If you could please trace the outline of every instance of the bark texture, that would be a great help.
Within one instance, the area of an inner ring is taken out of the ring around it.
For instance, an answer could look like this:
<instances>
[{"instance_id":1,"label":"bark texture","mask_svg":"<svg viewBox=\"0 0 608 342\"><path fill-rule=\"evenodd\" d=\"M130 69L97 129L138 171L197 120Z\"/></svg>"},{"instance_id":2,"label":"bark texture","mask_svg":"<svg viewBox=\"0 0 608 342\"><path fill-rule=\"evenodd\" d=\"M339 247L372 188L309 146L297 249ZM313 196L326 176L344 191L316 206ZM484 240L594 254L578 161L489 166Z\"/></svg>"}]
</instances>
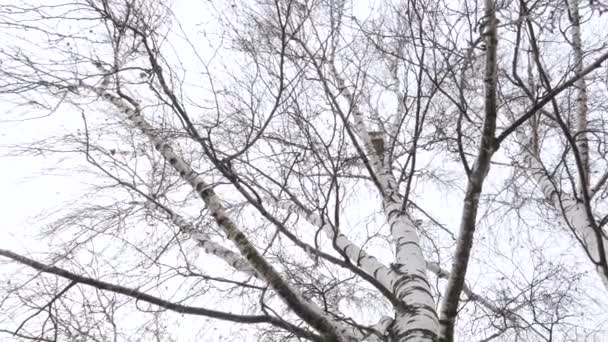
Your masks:
<instances>
[{"instance_id":1,"label":"bark texture","mask_svg":"<svg viewBox=\"0 0 608 342\"><path fill-rule=\"evenodd\" d=\"M493 0L485 0L485 14L483 20L482 34L486 44L484 83L484 95L485 99L484 108L485 116L477 158L471 169L464 200L457 244L449 279L443 299L440 306L440 341L447 342L454 341L454 333L460 297L464 288L466 275L474 238L480 196L482 192L484 181L489 171L491 158L497 148L495 140L497 109L497 98L496 94L497 76L497 22L495 4Z\"/></svg>"},{"instance_id":2,"label":"bark texture","mask_svg":"<svg viewBox=\"0 0 608 342\"><path fill-rule=\"evenodd\" d=\"M351 341L355 338L350 335L349 330L327 317L317 305L304 299L297 290L291 287L260 253L228 215L219 198L211 186L180 157L174 151L170 144L162 138L159 132L146 121L138 108L132 108L121 98L103 89L82 85L82 87L92 91L114 105L119 111L125 115L131 125L139 130L148 138L155 148L180 176L185 181L198 193L218 225L224 232L229 240L233 242L242 255L261 278L265 280L296 315L318 331L329 341L344 342Z\"/></svg>"}]
</instances>

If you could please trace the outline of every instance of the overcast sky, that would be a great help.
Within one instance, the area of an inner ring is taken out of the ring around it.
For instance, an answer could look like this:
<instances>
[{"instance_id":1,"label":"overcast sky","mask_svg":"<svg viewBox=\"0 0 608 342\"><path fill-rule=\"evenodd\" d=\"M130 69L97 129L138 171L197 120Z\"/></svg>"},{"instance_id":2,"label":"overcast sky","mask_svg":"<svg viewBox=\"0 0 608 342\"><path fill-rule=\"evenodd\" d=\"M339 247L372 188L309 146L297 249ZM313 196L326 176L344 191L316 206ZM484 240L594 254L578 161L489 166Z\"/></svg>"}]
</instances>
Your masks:
<instances>
[{"instance_id":1,"label":"overcast sky","mask_svg":"<svg viewBox=\"0 0 608 342\"><path fill-rule=\"evenodd\" d=\"M53 154L31 157L6 156L13 153L8 147L15 144L25 143L69 132L74 132L83 125L77 112L59 111L48 117L32 120L18 121L46 113L30 113L29 108L13 106L5 103L0 103L3 112L0 116L0 188L2 195L0 199L0 248L6 248L17 252L32 251L41 252L45 251L44 244L37 244L32 236L57 210L77 200L92 179L82 173L72 174L74 168L85 164L83 154L64 156ZM458 195L451 199L446 196L427 196L420 202L428 208L445 208L435 213L441 221L453 229L457 228L462 202L457 200ZM200 26L203 10L194 6L198 1L181 0L175 2L174 11L184 27L184 31L197 30L213 31L213 26ZM472 268L469 277L474 284L488 269ZM489 231L479 231L480 237L485 235L489 240L498 233ZM596 301L603 301L606 306L605 299L597 297ZM480 247L484 246L485 241L480 241ZM520 265L524 268L531 265Z\"/></svg>"}]
</instances>

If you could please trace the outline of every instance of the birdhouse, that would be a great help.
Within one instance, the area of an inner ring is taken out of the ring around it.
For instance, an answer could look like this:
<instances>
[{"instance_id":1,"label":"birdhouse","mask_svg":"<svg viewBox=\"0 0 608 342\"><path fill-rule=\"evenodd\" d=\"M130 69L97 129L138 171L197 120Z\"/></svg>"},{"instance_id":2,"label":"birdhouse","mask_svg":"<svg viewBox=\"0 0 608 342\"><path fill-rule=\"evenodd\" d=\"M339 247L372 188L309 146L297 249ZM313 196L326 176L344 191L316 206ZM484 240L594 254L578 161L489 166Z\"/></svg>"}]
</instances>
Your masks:
<instances>
[{"instance_id":1,"label":"birdhouse","mask_svg":"<svg viewBox=\"0 0 608 342\"><path fill-rule=\"evenodd\" d=\"M379 131L369 132L370 139L373 146L377 155L381 158L383 158L385 149L384 144L383 132Z\"/></svg>"}]
</instances>

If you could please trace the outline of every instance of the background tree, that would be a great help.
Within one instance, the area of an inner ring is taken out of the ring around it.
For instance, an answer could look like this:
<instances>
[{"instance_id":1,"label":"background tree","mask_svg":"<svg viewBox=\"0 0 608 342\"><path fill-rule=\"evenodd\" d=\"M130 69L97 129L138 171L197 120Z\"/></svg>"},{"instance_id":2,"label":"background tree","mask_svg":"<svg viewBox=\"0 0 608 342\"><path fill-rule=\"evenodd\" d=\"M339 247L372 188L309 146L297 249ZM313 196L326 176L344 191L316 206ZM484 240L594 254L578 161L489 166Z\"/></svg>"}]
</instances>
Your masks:
<instances>
[{"instance_id":1,"label":"background tree","mask_svg":"<svg viewBox=\"0 0 608 342\"><path fill-rule=\"evenodd\" d=\"M8 281L1 284L2 332L8 339L93 341L198 339L348 341L583 340L605 335L605 304L592 299L604 295L608 287L606 187L605 64L608 54L601 3L572 1L419 1L349 2L344 0L215 2L177 2L171 6L148 0L78 0L1 5L1 23L6 45L0 52L0 90L7 109L3 125L27 125L32 119L65 122L75 128L5 147L7 156L62 156L59 168L89 184L86 194L36 224L43 247L0 249Z\"/></svg>"}]
</instances>

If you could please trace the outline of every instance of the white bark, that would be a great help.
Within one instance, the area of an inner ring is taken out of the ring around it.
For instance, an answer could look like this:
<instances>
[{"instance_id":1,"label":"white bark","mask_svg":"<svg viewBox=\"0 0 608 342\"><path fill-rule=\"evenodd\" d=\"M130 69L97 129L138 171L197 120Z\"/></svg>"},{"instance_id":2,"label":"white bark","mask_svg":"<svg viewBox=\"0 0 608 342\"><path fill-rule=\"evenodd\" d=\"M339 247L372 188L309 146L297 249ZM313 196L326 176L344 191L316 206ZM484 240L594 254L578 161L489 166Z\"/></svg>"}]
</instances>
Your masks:
<instances>
[{"instance_id":1,"label":"white bark","mask_svg":"<svg viewBox=\"0 0 608 342\"><path fill-rule=\"evenodd\" d=\"M331 71L342 94L353 108L353 114L356 131L363 144L375 176L378 181L383 201L383 207L395 246L396 257L395 262L397 279L392 286L392 290L396 297L403 302L396 309L396 317L391 329L391 339L396 342L407 341L432 341L436 339L439 326L434 303L426 273L426 261L421 250L415 224L401 208L403 199L398 192L397 183L388 163L385 163L386 151L384 155L377 154L364 120L362 112L358 107L353 96L333 64L330 64Z\"/></svg>"},{"instance_id":2,"label":"white bark","mask_svg":"<svg viewBox=\"0 0 608 342\"><path fill-rule=\"evenodd\" d=\"M323 312L315 303L305 300L297 290L289 285L258 251L228 215L219 198L215 193L212 187L179 156L175 153L170 144L163 139L158 131L145 120L138 108L133 108L122 99L103 89L80 84L82 88L90 90L115 106L128 120L133 127L138 129L146 136L161 155L200 196L218 225L235 245L251 266L273 289L294 313L326 337L329 341L344 342L356 340L347 326L332 319Z\"/></svg>"},{"instance_id":3,"label":"white bark","mask_svg":"<svg viewBox=\"0 0 608 342\"><path fill-rule=\"evenodd\" d=\"M385 316L383 316L378 322L371 327L375 331L377 335L371 335L365 338L365 341L370 342L382 342L385 340L382 338L378 336L386 336L387 332L388 329L393 322L394 321L391 317Z\"/></svg>"},{"instance_id":4,"label":"white bark","mask_svg":"<svg viewBox=\"0 0 608 342\"><path fill-rule=\"evenodd\" d=\"M304 210L293 203L281 202L275 201L276 205L284 209L297 214L315 227L320 228L330 240L336 239L336 244L351 260L356 261L359 266L367 273L371 275L383 285L388 288L394 291L397 298L402 299L407 297L408 301L412 296L405 293L410 287L405 283L416 284L422 281L424 284L428 284L426 280L425 266L415 265L415 267L423 268L421 272L417 271L418 277L413 276L407 277L394 272L379 261L373 256L369 254L350 241L345 235L340 233L336 237L335 233L329 224L324 224L318 215ZM394 329L406 332L412 322L407 320L397 311L397 321L386 317L373 327L380 332L384 332L395 321ZM421 296L414 299L420 302L426 301L427 308L429 312L426 320L422 320L416 325L418 329L428 329L431 331L436 328L433 324L437 318L433 317L434 305L432 299L428 300L426 296ZM405 246L399 246L399 250L402 258L409 258L413 256L412 252L406 250ZM398 264L399 273L403 272L403 268L406 268L405 272L411 272L407 274L415 274L413 270L407 267L412 267L411 263L406 265ZM402 221L395 220L396 224L405 222L409 218L405 217ZM409 241L407 237L403 236L401 241ZM423 310L419 309L421 314L424 314Z\"/></svg>"},{"instance_id":5,"label":"white bark","mask_svg":"<svg viewBox=\"0 0 608 342\"><path fill-rule=\"evenodd\" d=\"M401 202L396 202L390 198L384 201L384 206L393 239L396 241L396 272L400 276L394 287L395 294L406 306L397 309L395 322L393 326L394 341L432 341L436 338L439 325L431 292L426 272L426 263L419 244L419 240L414 223L406 214L401 212Z\"/></svg>"},{"instance_id":6,"label":"white bark","mask_svg":"<svg viewBox=\"0 0 608 342\"><path fill-rule=\"evenodd\" d=\"M179 228L181 233L188 234L196 241L197 241L206 253L217 257L233 268L238 271L254 277L260 279L259 274L251 267L247 261L243 259L240 255L216 242L212 241L209 235L202 232L191 224L190 222L174 211L168 208L164 207L162 209L154 203L149 201L144 203L144 206L150 209L160 211L164 211L168 219Z\"/></svg>"},{"instance_id":7,"label":"white bark","mask_svg":"<svg viewBox=\"0 0 608 342\"><path fill-rule=\"evenodd\" d=\"M580 77L575 83L577 93L576 104L577 111L575 117L576 119L575 140L581 162L582 169L579 170L580 175L579 184L579 192L581 194L589 189L589 152L588 139L586 131L587 129L588 99L586 82L584 77ZM570 8L572 28L572 48L574 59L574 69L577 76L581 75L583 71L583 56L581 32L581 25L579 11L579 0L570 0L569 3Z\"/></svg>"},{"instance_id":8,"label":"white bark","mask_svg":"<svg viewBox=\"0 0 608 342\"><path fill-rule=\"evenodd\" d=\"M597 262L600 260L600 245L604 245L604 257L608 259L608 253L606 249L608 246L608 239L606 239L606 234L601 234L600 240L587 214L584 203L577 200L564 193L559 192L539 160L527 150L524 150L526 160L528 168L528 172L544 195L545 199L559 212L566 226L571 228L573 232L580 242L592 261ZM595 268L607 290L608 288L608 275L601 266L596 264ZM518 131L517 136L518 139L524 146L527 139L524 133Z\"/></svg>"},{"instance_id":9,"label":"white bark","mask_svg":"<svg viewBox=\"0 0 608 342\"><path fill-rule=\"evenodd\" d=\"M365 271L385 286L390 284L390 289L398 277L392 271L373 256L369 254L350 241L344 234L339 233L336 239L336 244L348 257ZM317 214L306 211L295 204L291 202L281 201L276 201L267 197L266 202L270 202L283 209L296 214L317 228L320 228L329 240L334 240L335 233L329 224L323 224L321 219ZM515 325L522 321L515 313L497 306L484 297L474 292L469 286L465 284L463 290L469 299L478 303L490 311L497 315L503 316ZM449 279L449 272L436 263L427 262L425 267L439 278ZM372 327L380 334L384 334L389 325L393 322L393 318L385 317ZM368 337L365 341L371 341L372 337Z\"/></svg>"},{"instance_id":10,"label":"white bark","mask_svg":"<svg viewBox=\"0 0 608 342\"><path fill-rule=\"evenodd\" d=\"M548 175L537 155L527 150L524 150L526 160L528 164L528 172L542 192L545 198L559 213L565 225L571 229L589 257L595 264L596 270L606 288L608 289L608 270L599 263L602 256L608 260L608 241L605 234L598 234L592 217L587 212L584 202L577 200L571 196L562 192L554 185L553 181ZM584 194L588 193L591 199L603 182L601 178L596 187L590 188L589 167L589 151L588 140L586 132L587 128L588 100L586 81L583 75L585 74L582 45L581 22L579 11L579 0L569 0L572 40L571 44L574 61L575 76L579 77L574 84L577 96L576 100L575 131L575 142L580 159L578 183L578 196L585 198ZM516 132L519 143L525 146L528 139L522 132Z\"/></svg>"},{"instance_id":11,"label":"white bark","mask_svg":"<svg viewBox=\"0 0 608 342\"><path fill-rule=\"evenodd\" d=\"M601 191L604 186L608 181L608 170L606 170L598 179L596 183L589 191L589 197L592 198L600 191Z\"/></svg>"},{"instance_id":12,"label":"white bark","mask_svg":"<svg viewBox=\"0 0 608 342\"><path fill-rule=\"evenodd\" d=\"M391 290L396 280L395 274L387 267L376 258L363 250L358 246L350 241L344 234L340 233L336 234L333 229L329 224L323 224L320 216L314 213L308 212L291 202L281 201L273 201L278 207L298 215L303 218L312 225L320 229L330 241L335 241L336 246L350 259L352 263L358 266L375 279L387 289Z\"/></svg>"},{"instance_id":13,"label":"white bark","mask_svg":"<svg viewBox=\"0 0 608 342\"><path fill-rule=\"evenodd\" d=\"M468 175L467 187L463 205L458 238L447 286L439 308L440 316L440 341L445 342L454 341L454 334L459 303L461 294L464 288L466 275L474 238L477 221L477 213L485 179L489 171L491 159L497 148L495 141L497 110L497 29L496 6L494 0L484 0L484 29L480 29L486 44L484 79L484 121L476 160Z\"/></svg>"}]
</instances>

